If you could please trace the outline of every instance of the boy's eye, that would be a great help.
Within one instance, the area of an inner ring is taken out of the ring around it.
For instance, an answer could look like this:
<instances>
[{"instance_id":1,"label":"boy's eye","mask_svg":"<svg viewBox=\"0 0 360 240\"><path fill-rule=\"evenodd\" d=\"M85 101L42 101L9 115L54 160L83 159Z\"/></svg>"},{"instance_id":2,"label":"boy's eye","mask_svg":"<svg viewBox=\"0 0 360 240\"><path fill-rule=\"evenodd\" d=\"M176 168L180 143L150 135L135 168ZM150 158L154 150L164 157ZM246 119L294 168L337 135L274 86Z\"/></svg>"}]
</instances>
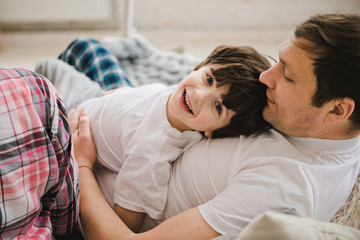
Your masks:
<instances>
[{"instance_id":1,"label":"boy's eye","mask_svg":"<svg viewBox=\"0 0 360 240\"><path fill-rule=\"evenodd\" d=\"M211 76L207 75L207 77L206 75L207 81L210 87L211 85L212 87L213 82L213 78Z\"/></svg>"},{"instance_id":2,"label":"boy's eye","mask_svg":"<svg viewBox=\"0 0 360 240\"><path fill-rule=\"evenodd\" d=\"M221 114L222 110L222 104L218 102L216 102L215 105L217 112L218 110L219 116Z\"/></svg>"}]
</instances>

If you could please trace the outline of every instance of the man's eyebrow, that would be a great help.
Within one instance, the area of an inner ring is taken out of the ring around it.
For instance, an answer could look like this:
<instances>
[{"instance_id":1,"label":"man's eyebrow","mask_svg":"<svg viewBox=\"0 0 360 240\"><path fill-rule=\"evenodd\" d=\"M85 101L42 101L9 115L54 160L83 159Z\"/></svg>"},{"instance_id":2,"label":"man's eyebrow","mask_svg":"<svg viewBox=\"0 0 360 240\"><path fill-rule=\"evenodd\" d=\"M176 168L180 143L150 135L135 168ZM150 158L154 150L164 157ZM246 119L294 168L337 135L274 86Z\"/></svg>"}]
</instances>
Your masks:
<instances>
[{"instance_id":1,"label":"man's eyebrow","mask_svg":"<svg viewBox=\"0 0 360 240\"><path fill-rule=\"evenodd\" d=\"M291 75L296 76L294 73L293 69L290 67L289 66L285 60L280 58L279 61L281 62Z\"/></svg>"},{"instance_id":2,"label":"man's eyebrow","mask_svg":"<svg viewBox=\"0 0 360 240\"><path fill-rule=\"evenodd\" d=\"M289 65L287 63L284 59L280 58L279 60L281 63L282 64L286 67Z\"/></svg>"}]
</instances>

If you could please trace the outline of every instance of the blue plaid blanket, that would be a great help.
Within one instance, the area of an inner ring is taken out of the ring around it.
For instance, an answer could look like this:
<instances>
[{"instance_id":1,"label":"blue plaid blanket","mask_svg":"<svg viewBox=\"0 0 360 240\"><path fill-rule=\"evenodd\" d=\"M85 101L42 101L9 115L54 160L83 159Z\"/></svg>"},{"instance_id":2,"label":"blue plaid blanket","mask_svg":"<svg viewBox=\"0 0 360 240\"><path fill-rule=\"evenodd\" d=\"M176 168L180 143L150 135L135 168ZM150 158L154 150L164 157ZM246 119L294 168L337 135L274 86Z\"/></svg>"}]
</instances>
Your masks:
<instances>
[{"instance_id":1,"label":"blue plaid blanket","mask_svg":"<svg viewBox=\"0 0 360 240\"><path fill-rule=\"evenodd\" d=\"M100 84L100 85L104 90L108 90L116 88L123 86L132 86L127 76L118 59L112 54L99 42L93 39L89 38L78 38L71 43L60 55L58 58L63 61L64 61L73 66L79 71L83 73L93 80Z\"/></svg>"}]
</instances>

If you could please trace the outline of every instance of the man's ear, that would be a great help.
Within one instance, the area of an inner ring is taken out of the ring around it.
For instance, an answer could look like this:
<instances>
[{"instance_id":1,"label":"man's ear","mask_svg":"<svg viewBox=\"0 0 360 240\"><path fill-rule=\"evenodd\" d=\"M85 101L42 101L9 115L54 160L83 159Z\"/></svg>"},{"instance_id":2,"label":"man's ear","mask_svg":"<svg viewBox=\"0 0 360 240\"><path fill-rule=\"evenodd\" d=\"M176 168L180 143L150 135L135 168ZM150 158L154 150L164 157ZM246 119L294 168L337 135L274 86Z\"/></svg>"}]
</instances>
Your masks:
<instances>
[{"instance_id":1,"label":"man's ear","mask_svg":"<svg viewBox=\"0 0 360 240\"><path fill-rule=\"evenodd\" d=\"M325 122L328 124L333 124L348 119L353 112L355 108L355 103L353 99L346 97L342 99L340 99L334 100L334 103L331 110L328 113L326 117Z\"/></svg>"},{"instance_id":2,"label":"man's ear","mask_svg":"<svg viewBox=\"0 0 360 240\"><path fill-rule=\"evenodd\" d=\"M212 132L210 132L206 131L205 133L204 131L204 135L209 138L212 137Z\"/></svg>"}]
</instances>

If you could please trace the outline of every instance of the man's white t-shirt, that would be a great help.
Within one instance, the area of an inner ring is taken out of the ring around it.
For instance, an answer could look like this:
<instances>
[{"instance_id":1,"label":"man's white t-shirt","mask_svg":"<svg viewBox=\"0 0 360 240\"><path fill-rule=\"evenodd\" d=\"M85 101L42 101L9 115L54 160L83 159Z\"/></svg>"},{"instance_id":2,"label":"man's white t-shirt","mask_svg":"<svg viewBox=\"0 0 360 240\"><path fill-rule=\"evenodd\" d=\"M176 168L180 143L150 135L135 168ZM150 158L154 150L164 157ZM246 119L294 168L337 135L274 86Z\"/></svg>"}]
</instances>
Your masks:
<instances>
[{"instance_id":1,"label":"man's white t-shirt","mask_svg":"<svg viewBox=\"0 0 360 240\"><path fill-rule=\"evenodd\" d=\"M122 89L111 94L101 97L88 100L80 105L88 113L91 120L91 129L97 151L97 159L95 171L98 180L103 178L101 173L108 171L117 174L110 181L102 185L102 189L111 205L115 203L125 208L139 212L144 212L156 219L162 218L168 191L167 187L170 176L170 164L185 150L203 138L198 131L186 131L182 133L171 127L166 114L166 106L169 96L176 86L169 87L159 84L152 84L130 89Z\"/></svg>"},{"instance_id":2,"label":"man's white t-shirt","mask_svg":"<svg viewBox=\"0 0 360 240\"><path fill-rule=\"evenodd\" d=\"M221 234L236 234L242 229L255 217L268 210L282 212L292 208L296 211L296 215L321 220L330 220L346 201L358 176L360 165L360 137L347 140L330 140L307 138L298 138L285 136L274 130L270 131L254 138L241 136L237 138L217 139L204 139L186 151L183 156L173 163L169 187L168 199L164 213L164 220L185 210L197 206L203 218L213 229ZM153 227L160 222L147 218L142 229L146 230Z\"/></svg>"}]
</instances>

